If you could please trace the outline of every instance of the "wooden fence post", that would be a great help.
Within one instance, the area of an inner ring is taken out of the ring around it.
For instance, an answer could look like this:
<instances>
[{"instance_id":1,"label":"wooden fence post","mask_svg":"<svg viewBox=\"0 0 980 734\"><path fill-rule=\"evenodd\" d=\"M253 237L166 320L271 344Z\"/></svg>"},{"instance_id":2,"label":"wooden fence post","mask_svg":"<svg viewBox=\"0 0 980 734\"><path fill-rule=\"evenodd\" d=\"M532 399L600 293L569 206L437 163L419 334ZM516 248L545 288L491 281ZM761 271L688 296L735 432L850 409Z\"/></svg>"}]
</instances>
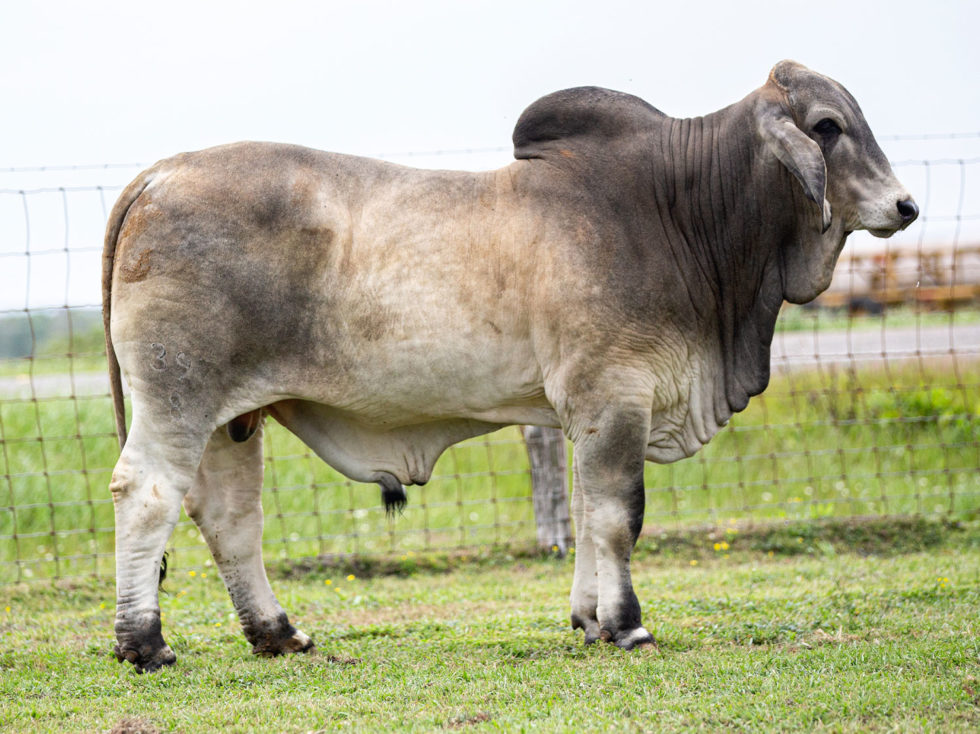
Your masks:
<instances>
[{"instance_id":1,"label":"wooden fence post","mask_svg":"<svg viewBox=\"0 0 980 734\"><path fill-rule=\"evenodd\" d=\"M557 548L557 554L564 557L571 543L571 530L568 503L567 474L567 453L565 437L559 429L523 425L522 430L528 453L531 472L533 503L537 528L537 541L540 546L548 549Z\"/></svg>"}]
</instances>

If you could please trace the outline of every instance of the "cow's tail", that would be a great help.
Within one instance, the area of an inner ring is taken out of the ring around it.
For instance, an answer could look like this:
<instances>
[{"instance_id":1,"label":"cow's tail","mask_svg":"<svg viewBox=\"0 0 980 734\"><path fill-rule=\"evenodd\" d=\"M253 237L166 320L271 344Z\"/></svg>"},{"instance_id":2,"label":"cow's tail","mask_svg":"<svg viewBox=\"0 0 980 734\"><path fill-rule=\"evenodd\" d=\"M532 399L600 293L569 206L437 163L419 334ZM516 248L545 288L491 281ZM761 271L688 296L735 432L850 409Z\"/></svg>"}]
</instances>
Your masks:
<instances>
[{"instance_id":1,"label":"cow's tail","mask_svg":"<svg viewBox=\"0 0 980 734\"><path fill-rule=\"evenodd\" d=\"M151 182L157 172L155 167L140 174L122 193L111 211L107 224L104 243L102 267L102 297L103 319L110 388L115 416L116 429L120 448L125 445L127 434L125 410L120 369L113 345L110 330L112 280L118 236L130 208Z\"/></svg>"}]
</instances>

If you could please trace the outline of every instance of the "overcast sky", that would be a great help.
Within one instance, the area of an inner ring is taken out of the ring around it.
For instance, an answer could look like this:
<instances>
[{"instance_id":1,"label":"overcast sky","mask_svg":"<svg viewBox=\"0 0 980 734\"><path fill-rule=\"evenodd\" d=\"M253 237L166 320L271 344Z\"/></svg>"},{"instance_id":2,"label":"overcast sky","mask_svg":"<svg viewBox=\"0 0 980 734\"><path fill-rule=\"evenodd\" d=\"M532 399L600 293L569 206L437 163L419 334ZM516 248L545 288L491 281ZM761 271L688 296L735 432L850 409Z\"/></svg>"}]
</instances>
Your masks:
<instances>
[{"instance_id":1,"label":"overcast sky","mask_svg":"<svg viewBox=\"0 0 980 734\"><path fill-rule=\"evenodd\" d=\"M173 153L241 139L276 140L359 154L385 154L400 162L430 167L492 168L510 161L510 133L520 112L540 95L569 86L596 84L637 94L672 116L705 114L735 101L764 83L772 64L791 57L842 82L855 95L878 136L980 132L980 3L937 0L845 1L545 2L498 0L487 2L211 2L4 2L0 14L0 189L125 182L137 169L39 174L8 169L32 166L151 162ZM977 156L978 141L885 141L883 147L892 159ZM17 238L3 218L17 207L0 203L0 252ZM480 154L405 157L398 153L480 149ZM34 214L35 241L46 216ZM77 214L74 238L86 215Z\"/></svg>"}]
</instances>

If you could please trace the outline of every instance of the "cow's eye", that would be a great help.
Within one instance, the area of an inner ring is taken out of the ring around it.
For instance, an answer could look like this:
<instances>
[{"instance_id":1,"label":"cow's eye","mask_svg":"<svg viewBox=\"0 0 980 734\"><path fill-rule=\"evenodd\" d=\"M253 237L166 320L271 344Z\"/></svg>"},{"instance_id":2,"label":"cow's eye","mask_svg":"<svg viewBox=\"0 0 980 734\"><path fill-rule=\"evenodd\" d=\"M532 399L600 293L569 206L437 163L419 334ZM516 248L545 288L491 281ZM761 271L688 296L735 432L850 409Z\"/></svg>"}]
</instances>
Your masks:
<instances>
[{"instance_id":1,"label":"cow's eye","mask_svg":"<svg viewBox=\"0 0 980 734\"><path fill-rule=\"evenodd\" d=\"M833 138L842 134L842 130L837 122L830 118L824 118L814 125L813 131L822 136Z\"/></svg>"}]
</instances>

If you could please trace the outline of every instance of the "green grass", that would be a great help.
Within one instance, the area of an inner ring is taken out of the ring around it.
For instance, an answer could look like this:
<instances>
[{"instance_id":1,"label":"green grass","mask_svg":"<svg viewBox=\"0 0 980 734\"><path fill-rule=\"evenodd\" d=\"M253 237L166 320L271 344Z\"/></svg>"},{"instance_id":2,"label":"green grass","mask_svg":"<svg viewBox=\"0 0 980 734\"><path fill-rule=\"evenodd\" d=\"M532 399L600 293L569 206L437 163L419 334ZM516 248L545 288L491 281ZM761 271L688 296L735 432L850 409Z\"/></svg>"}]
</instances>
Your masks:
<instances>
[{"instance_id":1,"label":"green grass","mask_svg":"<svg viewBox=\"0 0 980 734\"><path fill-rule=\"evenodd\" d=\"M980 319L980 310L973 308L961 308L953 311L927 310L920 306L895 306L887 308L882 315L850 314L846 308L836 309L818 308L784 303L776 327L777 332L791 332L807 330L855 330L880 329L883 323L892 328L915 326L923 328L976 324Z\"/></svg>"},{"instance_id":2,"label":"green grass","mask_svg":"<svg viewBox=\"0 0 980 734\"><path fill-rule=\"evenodd\" d=\"M471 731L975 731L980 725L980 652L976 612L980 598L980 528L923 522L780 525L761 530L722 528L642 540L634 565L634 580L647 624L660 649L625 653L603 643L586 649L566 624L571 561L486 552L474 560L451 554L435 563L443 572L402 569L399 575L362 575L378 568L331 566L299 577L276 577L273 584L295 623L315 638L319 649L311 655L272 659L251 657L224 591L214 572L175 567L162 598L165 633L178 656L177 667L141 677L111 657L113 589L108 580L45 582L3 587L0 596L0 729L7 731L106 731L123 724L165 731L438 731L460 729ZM421 554L418 568L431 567Z\"/></svg>"},{"instance_id":3,"label":"green grass","mask_svg":"<svg viewBox=\"0 0 980 734\"><path fill-rule=\"evenodd\" d=\"M957 372L928 364L903 368L800 372L778 379L703 450L692 458L669 466L646 465L647 524L674 527L694 524L852 516L919 514L973 518L980 508L980 374L977 363L961 360ZM526 451L515 427L453 447L441 459L428 486L409 488L409 507L395 519L385 517L377 486L352 483L316 459L297 439L269 420L266 441L266 559L475 547L534 538L534 523ZM0 584L39 578L112 573L113 511L107 487L118 452L109 399L96 398L0 401ZM171 543L180 562L202 564L208 557L196 528L184 518Z\"/></svg>"}]
</instances>

